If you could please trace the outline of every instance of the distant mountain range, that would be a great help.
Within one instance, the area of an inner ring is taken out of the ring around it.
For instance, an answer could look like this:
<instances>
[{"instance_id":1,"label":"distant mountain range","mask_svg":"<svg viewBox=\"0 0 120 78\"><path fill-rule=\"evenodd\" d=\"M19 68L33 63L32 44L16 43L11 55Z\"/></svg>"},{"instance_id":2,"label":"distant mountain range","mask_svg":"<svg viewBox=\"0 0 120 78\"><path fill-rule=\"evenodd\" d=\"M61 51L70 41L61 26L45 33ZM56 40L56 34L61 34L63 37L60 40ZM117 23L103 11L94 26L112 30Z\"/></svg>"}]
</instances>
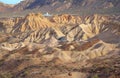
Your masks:
<instances>
[{"instance_id":1,"label":"distant mountain range","mask_svg":"<svg viewBox=\"0 0 120 78\"><path fill-rule=\"evenodd\" d=\"M93 12L103 12L101 13L108 12L120 12L119 8L120 6L120 0L24 0L19 3L15 5L14 6L14 7L7 6L7 7L3 5L0 4L0 11L5 11L9 9L12 9L12 11L17 11L32 10L38 10L42 12L56 12L60 13L61 12L76 13L79 12L77 13L82 12L86 13L88 12L92 13ZM2 6L2 10L1 8Z\"/></svg>"},{"instance_id":2,"label":"distant mountain range","mask_svg":"<svg viewBox=\"0 0 120 78\"><path fill-rule=\"evenodd\" d=\"M5 4L1 2L0 3L0 12L3 12L11 10L13 7L13 5Z\"/></svg>"}]
</instances>

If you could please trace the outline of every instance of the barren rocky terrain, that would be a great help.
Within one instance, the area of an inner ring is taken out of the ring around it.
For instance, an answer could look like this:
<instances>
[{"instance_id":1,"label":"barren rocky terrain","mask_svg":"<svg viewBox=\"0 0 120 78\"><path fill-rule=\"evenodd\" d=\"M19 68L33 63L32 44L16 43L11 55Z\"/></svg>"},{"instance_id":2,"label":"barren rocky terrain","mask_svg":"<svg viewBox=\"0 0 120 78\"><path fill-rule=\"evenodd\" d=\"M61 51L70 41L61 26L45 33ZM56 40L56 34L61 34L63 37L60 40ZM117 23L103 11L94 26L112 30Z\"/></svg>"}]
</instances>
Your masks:
<instances>
[{"instance_id":1,"label":"barren rocky terrain","mask_svg":"<svg viewBox=\"0 0 120 78\"><path fill-rule=\"evenodd\" d=\"M40 13L30 13L24 17L8 18L6 18L0 19L0 31L1 29L0 36L0 78L120 78L120 16L118 15L104 15L96 14L89 16L77 16L67 14L55 15L50 17L46 17L44 16Z\"/></svg>"},{"instance_id":2,"label":"barren rocky terrain","mask_svg":"<svg viewBox=\"0 0 120 78\"><path fill-rule=\"evenodd\" d=\"M119 10L120 4L120 0L24 0L19 3L15 5L11 5L0 3L0 78L120 78L120 8ZM48 12L52 15L45 16L45 12Z\"/></svg>"}]
</instances>

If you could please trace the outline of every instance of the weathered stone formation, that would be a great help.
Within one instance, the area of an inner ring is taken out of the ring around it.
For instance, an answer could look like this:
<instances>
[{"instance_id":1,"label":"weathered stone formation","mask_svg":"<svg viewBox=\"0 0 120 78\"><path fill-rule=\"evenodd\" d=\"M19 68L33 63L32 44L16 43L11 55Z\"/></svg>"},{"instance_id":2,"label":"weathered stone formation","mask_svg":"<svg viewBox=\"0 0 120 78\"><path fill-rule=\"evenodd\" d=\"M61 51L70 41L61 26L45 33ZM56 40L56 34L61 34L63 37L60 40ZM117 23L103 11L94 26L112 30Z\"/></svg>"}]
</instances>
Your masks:
<instances>
[{"instance_id":1,"label":"weathered stone formation","mask_svg":"<svg viewBox=\"0 0 120 78\"><path fill-rule=\"evenodd\" d=\"M110 16L95 15L91 16L86 16L86 17L81 19L81 18L76 16L66 15L54 16L50 18L46 18L40 14L30 14L25 17L26 18L22 18L13 26L12 27L12 33L11 33L4 35L5 34L0 35L0 76L5 74L6 76L6 70L10 75L11 76L12 74L12 78L33 78L31 77L38 78L81 78L79 77L86 78L93 78L99 76L97 77L104 78L111 78L112 75L118 76L119 75L115 73L120 73L119 69L120 49L120 24L118 20L116 20L116 17ZM103 75L105 74L104 71L108 75Z\"/></svg>"},{"instance_id":2,"label":"weathered stone formation","mask_svg":"<svg viewBox=\"0 0 120 78\"><path fill-rule=\"evenodd\" d=\"M20 17L16 17L18 18L6 18L0 19L0 29L1 27L3 32L4 31L6 33L10 33L15 25L19 23L18 22L23 18Z\"/></svg>"},{"instance_id":3,"label":"weathered stone formation","mask_svg":"<svg viewBox=\"0 0 120 78\"><path fill-rule=\"evenodd\" d=\"M82 19L78 16L74 16L67 14L60 14L62 15L58 15L52 16L54 17L50 20L52 21L59 24L64 24L62 25L67 24L73 24L73 25L82 23Z\"/></svg>"},{"instance_id":4,"label":"weathered stone formation","mask_svg":"<svg viewBox=\"0 0 120 78\"><path fill-rule=\"evenodd\" d=\"M41 15L40 13L36 14L31 13L29 14L24 18L22 18L24 19L18 22L20 24L14 27L16 27L16 28L12 30L17 32L18 31L23 32L32 30L31 31L39 30L40 28L44 28L53 26L55 25L48 20L48 19L43 16L42 17L42 13Z\"/></svg>"}]
</instances>

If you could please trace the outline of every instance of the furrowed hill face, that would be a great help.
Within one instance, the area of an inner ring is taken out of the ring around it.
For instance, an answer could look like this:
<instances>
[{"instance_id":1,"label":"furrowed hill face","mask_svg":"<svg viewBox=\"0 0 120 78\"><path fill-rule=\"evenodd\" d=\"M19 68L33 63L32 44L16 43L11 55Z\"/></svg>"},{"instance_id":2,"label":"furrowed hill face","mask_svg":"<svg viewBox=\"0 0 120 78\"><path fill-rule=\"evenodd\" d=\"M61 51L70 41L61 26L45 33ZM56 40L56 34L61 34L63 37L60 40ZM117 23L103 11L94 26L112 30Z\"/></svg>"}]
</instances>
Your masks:
<instances>
[{"instance_id":1,"label":"furrowed hill face","mask_svg":"<svg viewBox=\"0 0 120 78\"><path fill-rule=\"evenodd\" d=\"M0 20L1 30L2 30L0 34L0 77L4 78L6 76L10 78L30 78L34 76L34 78L39 78L43 77L52 78L62 78L66 77L69 78L73 78L77 77L78 78L83 77L81 78L98 77L108 77L112 78L117 77L119 78L119 75L115 72L120 73L119 70L120 48L120 26L119 19L120 21L120 16L99 15L97 14L90 16L85 16L84 18L81 16L75 16L67 14L57 15L55 15L49 18L48 17L44 17L41 13L30 13L24 17L12 18L13 19L8 18L4 19L6 18ZM107 72L107 76L103 74L103 72ZM114 67L111 69L112 65ZM93 73L94 71L94 74L90 74Z\"/></svg>"},{"instance_id":2,"label":"furrowed hill face","mask_svg":"<svg viewBox=\"0 0 120 78\"><path fill-rule=\"evenodd\" d=\"M25 0L9 8L10 5L0 4L0 9L3 13L0 13L0 78L120 78L120 13L119 9L120 5L120 0ZM47 14L41 14L45 12Z\"/></svg>"},{"instance_id":3,"label":"furrowed hill face","mask_svg":"<svg viewBox=\"0 0 120 78\"><path fill-rule=\"evenodd\" d=\"M101 15L95 14L96 15L81 17L83 16L75 16L67 14L57 15L55 15L49 18L48 17L44 17L41 13L37 14L33 13L30 13L24 17L10 18L5 18L0 20L1 29L0 38L0 77L18 78L30 78L34 76L34 78L45 78L43 77L52 78L78 78L83 77L81 78L97 77L111 77L109 78L119 77L119 75L115 73L120 73L119 71L119 67L120 45L120 26L119 19L120 21L120 16ZM107 76L106 75L102 72L107 72ZM114 67L111 69L112 65ZM93 74L90 73L92 72Z\"/></svg>"}]
</instances>

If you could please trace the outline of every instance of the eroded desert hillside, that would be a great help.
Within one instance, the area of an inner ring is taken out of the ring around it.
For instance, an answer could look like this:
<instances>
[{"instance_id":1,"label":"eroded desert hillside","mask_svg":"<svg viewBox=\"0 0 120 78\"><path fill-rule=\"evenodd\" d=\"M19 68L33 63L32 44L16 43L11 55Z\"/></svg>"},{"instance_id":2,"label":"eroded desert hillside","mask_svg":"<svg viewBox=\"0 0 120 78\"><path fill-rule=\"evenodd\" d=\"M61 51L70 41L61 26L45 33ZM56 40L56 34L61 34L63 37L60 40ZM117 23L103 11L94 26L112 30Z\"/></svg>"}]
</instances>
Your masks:
<instances>
[{"instance_id":1,"label":"eroded desert hillside","mask_svg":"<svg viewBox=\"0 0 120 78\"><path fill-rule=\"evenodd\" d=\"M55 78L119 78L120 76L120 16L118 15L103 15L97 14L85 16L70 15L68 14L54 15L50 17L46 17L40 13L31 13L23 17L8 18L0 19L0 74L0 78Z\"/></svg>"}]
</instances>

